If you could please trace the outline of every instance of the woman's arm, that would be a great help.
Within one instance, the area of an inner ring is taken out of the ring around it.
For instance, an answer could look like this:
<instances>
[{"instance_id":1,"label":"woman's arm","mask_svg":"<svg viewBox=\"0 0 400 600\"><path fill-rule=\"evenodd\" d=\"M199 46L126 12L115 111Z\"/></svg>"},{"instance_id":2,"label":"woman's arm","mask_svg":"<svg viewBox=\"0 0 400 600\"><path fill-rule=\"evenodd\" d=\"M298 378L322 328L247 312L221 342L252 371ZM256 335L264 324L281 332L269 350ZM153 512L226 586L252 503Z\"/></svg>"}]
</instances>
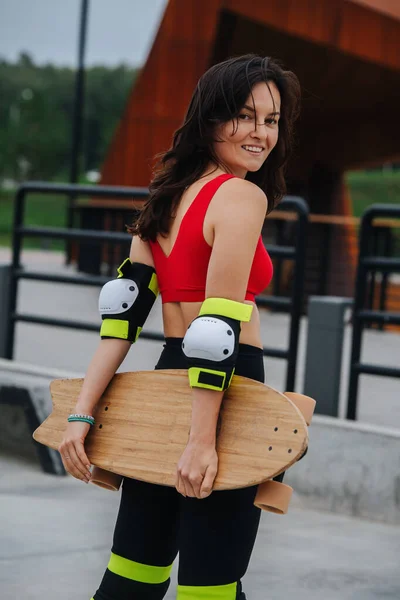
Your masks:
<instances>
[{"instance_id":1,"label":"woman's arm","mask_svg":"<svg viewBox=\"0 0 400 600\"><path fill-rule=\"evenodd\" d=\"M131 343L125 340L113 339L103 339L100 342L89 364L79 396L76 403L75 412L82 414L93 415L96 408L97 404L115 373L122 363L131 347Z\"/></svg>"},{"instance_id":2,"label":"woman's arm","mask_svg":"<svg viewBox=\"0 0 400 600\"><path fill-rule=\"evenodd\" d=\"M206 298L223 298L240 302L244 302L252 263L267 209L267 200L265 194L255 185L247 181L239 179L232 179L221 186L212 202L212 220L214 228L214 241L207 274ZM198 388L192 388L192 414L191 427L188 445L178 464L176 488L179 492L185 495L203 498L210 494L217 470L217 459L215 449L217 420L224 392Z\"/></svg>"},{"instance_id":3,"label":"woman's arm","mask_svg":"<svg viewBox=\"0 0 400 600\"><path fill-rule=\"evenodd\" d=\"M75 413L95 416L95 409L100 399L115 373L125 358L131 346L131 342L121 339L110 339L102 339L89 364L80 393L75 406ZM84 441L90 428L89 424L79 421L68 423L66 429L63 440L59 447L63 463L67 471L75 477L87 482L90 478L90 464L84 449ZM149 266L153 266L152 255L147 243L141 241L138 237L134 237L131 244L130 257L131 261L140 262Z\"/></svg>"}]
</instances>

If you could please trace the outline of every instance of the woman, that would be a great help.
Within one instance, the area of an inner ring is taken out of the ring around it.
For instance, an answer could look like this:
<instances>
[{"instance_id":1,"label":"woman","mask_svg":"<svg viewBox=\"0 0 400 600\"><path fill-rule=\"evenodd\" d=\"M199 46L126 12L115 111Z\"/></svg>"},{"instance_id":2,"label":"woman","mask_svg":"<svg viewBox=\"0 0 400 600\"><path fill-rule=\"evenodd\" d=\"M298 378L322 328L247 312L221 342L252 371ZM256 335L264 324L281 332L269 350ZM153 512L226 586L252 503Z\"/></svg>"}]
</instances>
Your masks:
<instances>
[{"instance_id":1,"label":"woman","mask_svg":"<svg viewBox=\"0 0 400 600\"><path fill-rule=\"evenodd\" d=\"M194 93L183 126L175 133L172 147L163 156L150 188L150 197L131 230L133 234L129 264L138 263L157 273L162 302L165 344L156 369L198 369L191 353L194 332L205 326L198 314L211 298L241 309L249 307L249 318L240 318L241 324L220 313L222 321L232 324L231 335L237 335L236 353L224 372L200 367L202 374L218 373L225 383L215 387L191 380L193 393L191 429L187 446L177 465L176 489L148 484L125 478L110 561L94 600L157 600L166 596L173 559L180 552L177 599L182 600L245 600L240 581L247 569L259 525L260 511L253 504L257 487L212 493L213 482L219 466L215 447L216 425L224 390L232 372L264 382L263 358L259 316L253 299L271 282L272 265L261 239L261 231L266 213L272 210L285 191L283 172L291 147L293 123L298 113L300 91L297 77L272 59L247 55L225 61L210 68L201 78ZM129 351L130 341L109 335L102 340L89 366L75 413L93 416L98 399ZM71 421L68 425L60 450L65 468L77 478L90 482L89 462L84 449L84 440L91 424ZM202 344L211 343L203 336Z\"/></svg>"}]
</instances>

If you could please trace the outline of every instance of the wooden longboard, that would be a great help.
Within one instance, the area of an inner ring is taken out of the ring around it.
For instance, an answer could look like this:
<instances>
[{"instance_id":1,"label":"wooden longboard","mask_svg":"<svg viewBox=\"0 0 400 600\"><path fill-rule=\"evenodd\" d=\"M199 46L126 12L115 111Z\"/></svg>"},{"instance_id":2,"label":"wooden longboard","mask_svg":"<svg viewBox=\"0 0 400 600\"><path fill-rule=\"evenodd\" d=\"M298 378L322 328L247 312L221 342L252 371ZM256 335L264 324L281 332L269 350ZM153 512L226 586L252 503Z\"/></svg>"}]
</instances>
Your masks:
<instances>
[{"instance_id":1,"label":"wooden longboard","mask_svg":"<svg viewBox=\"0 0 400 600\"><path fill-rule=\"evenodd\" d=\"M116 374L100 400L95 416L97 420L85 440L85 449L92 464L114 473L152 483L174 486L177 464L188 440L191 418L191 393L186 370L160 370ZM234 376L231 386L225 393L219 419L217 441L219 465L213 490L239 488L257 484L272 478L287 469L301 457L308 444L307 426L301 413L286 396L263 384L240 376ZM34 433L35 440L54 449L59 447L65 431L68 415L73 412L84 379L61 379L52 381L50 387L53 403L53 412Z\"/></svg>"}]
</instances>

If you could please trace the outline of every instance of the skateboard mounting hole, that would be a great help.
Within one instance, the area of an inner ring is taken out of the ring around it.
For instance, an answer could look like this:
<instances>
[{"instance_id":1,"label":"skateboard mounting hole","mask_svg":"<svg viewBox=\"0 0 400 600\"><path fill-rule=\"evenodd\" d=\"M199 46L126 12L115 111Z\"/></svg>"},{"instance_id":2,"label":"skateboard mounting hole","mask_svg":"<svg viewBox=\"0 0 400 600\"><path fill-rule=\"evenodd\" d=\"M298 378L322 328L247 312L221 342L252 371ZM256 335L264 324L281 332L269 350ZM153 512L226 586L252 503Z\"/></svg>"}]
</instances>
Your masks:
<instances>
[{"instance_id":1,"label":"skateboard mounting hole","mask_svg":"<svg viewBox=\"0 0 400 600\"><path fill-rule=\"evenodd\" d=\"M100 424L99 427L100 430L102 428L102 424Z\"/></svg>"},{"instance_id":2,"label":"skateboard mounting hole","mask_svg":"<svg viewBox=\"0 0 400 600\"><path fill-rule=\"evenodd\" d=\"M288 453L291 453L292 451L292 449L288 449Z\"/></svg>"},{"instance_id":3,"label":"skateboard mounting hole","mask_svg":"<svg viewBox=\"0 0 400 600\"><path fill-rule=\"evenodd\" d=\"M275 432L278 431L278 427L275 427L274 430Z\"/></svg>"},{"instance_id":4,"label":"skateboard mounting hole","mask_svg":"<svg viewBox=\"0 0 400 600\"><path fill-rule=\"evenodd\" d=\"M270 452L272 450L272 446L270 446L269 449Z\"/></svg>"},{"instance_id":5,"label":"skateboard mounting hole","mask_svg":"<svg viewBox=\"0 0 400 600\"><path fill-rule=\"evenodd\" d=\"M108 411L108 407L105 407L105 411Z\"/></svg>"},{"instance_id":6,"label":"skateboard mounting hole","mask_svg":"<svg viewBox=\"0 0 400 600\"><path fill-rule=\"evenodd\" d=\"M294 434L297 434L298 432L298 431L296 428L294 431Z\"/></svg>"}]
</instances>

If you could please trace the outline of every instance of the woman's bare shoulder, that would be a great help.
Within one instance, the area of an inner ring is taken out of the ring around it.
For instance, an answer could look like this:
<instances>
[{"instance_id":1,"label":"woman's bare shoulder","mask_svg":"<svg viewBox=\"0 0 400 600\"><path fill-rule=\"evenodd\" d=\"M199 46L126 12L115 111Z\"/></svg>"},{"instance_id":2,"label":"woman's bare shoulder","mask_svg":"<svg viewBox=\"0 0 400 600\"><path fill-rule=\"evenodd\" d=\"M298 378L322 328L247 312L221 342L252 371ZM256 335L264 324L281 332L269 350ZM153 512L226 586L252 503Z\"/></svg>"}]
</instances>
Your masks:
<instances>
[{"instance_id":1,"label":"woman's bare shoulder","mask_svg":"<svg viewBox=\"0 0 400 600\"><path fill-rule=\"evenodd\" d=\"M246 214L250 212L266 216L265 215L268 207L268 203L266 195L260 187L249 181L238 177L234 177L226 181L218 189L213 200L213 211L216 216L220 214L226 216L227 212L233 212L237 215Z\"/></svg>"}]
</instances>

